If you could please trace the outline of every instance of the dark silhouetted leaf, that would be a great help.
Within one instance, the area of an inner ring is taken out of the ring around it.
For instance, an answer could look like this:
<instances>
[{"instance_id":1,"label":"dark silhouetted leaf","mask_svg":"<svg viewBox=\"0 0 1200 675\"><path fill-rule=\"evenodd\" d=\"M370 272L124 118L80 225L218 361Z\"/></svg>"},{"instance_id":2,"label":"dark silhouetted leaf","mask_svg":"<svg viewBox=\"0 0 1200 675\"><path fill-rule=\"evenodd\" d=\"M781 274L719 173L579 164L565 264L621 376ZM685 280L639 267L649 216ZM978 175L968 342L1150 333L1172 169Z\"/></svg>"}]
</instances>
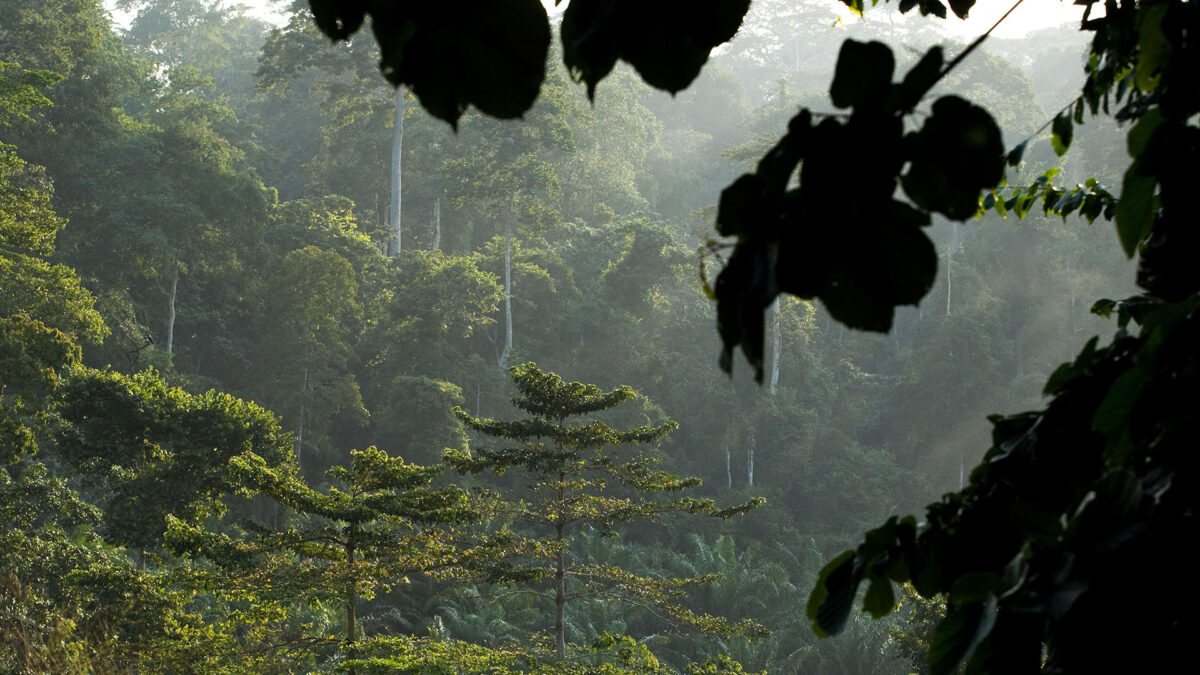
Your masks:
<instances>
[{"instance_id":1,"label":"dark silhouetted leaf","mask_svg":"<svg viewBox=\"0 0 1200 675\"><path fill-rule=\"evenodd\" d=\"M933 245L919 228L912 225L924 216L897 202L890 211L887 225L869 230L858 237L854 247L847 241L846 250L837 252L826 261L828 272L819 296L832 316L849 327L882 332L890 330L895 307L902 304L916 304L931 289L937 267L937 256Z\"/></svg>"},{"instance_id":2,"label":"dark silhouetted leaf","mask_svg":"<svg viewBox=\"0 0 1200 675\"><path fill-rule=\"evenodd\" d=\"M855 551L846 551L826 564L821 571L807 605L807 616L812 623L812 628L817 635L823 637L836 634L844 627L852 608L859 581L853 574Z\"/></svg>"},{"instance_id":3,"label":"dark silhouetted leaf","mask_svg":"<svg viewBox=\"0 0 1200 675\"><path fill-rule=\"evenodd\" d=\"M1065 154L1071 145L1073 136L1073 124L1072 119L1069 113L1064 112L1056 115L1052 123L1052 130L1051 140L1054 151L1059 156Z\"/></svg>"},{"instance_id":4,"label":"dark silhouetted leaf","mask_svg":"<svg viewBox=\"0 0 1200 675\"><path fill-rule=\"evenodd\" d=\"M964 220L977 212L980 190L996 186L1003 176L1004 152L1000 131L992 117L983 109L955 96L945 96L934 103L933 112L919 133L909 136L912 158L910 169L901 179L906 194L920 207L945 214L949 219Z\"/></svg>"},{"instance_id":5,"label":"dark silhouetted leaf","mask_svg":"<svg viewBox=\"0 0 1200 675\"><path fill-rule=\"evenodd\" d=\"M955 15L962 19L966 19L970 10L975 4L975 0L949 0L950 6Z\"/></svg>"},{"instance_id":6,"label":"dark silhouetted leaf","mask_svg":"<svg viewBox=\"0 0 1200 675\"><path fill-rule=\"evenodd\" d=\"M930 641L928 655L930 671L933 675L946 675L954 670L966 655L972 644L983 613L982 603L971 603L965 605L951 606L948 610L946 616L937 626Z\"/></svg>"},{"instance_id":7,"label":"dark silhouetted leaf","mask_svg":"<svg viewBox=\"0 0 1200 675\"><path fill-rule=\"evenodd\" d=\"M764 182L758 175L744 174L721 192L716 223L717 232L723 236L744 236L756 228L756 221L762 217L760 206L763 200Z\"/></svg>"},{"instance_id":8,"label":"dark silhouetted leaf","mask_svg":"<svg viewBox=\"0 0 1200 675\"><path fill-rule=\"evenodd\" d=\"M1147 92L1152 91L1158 86L1160 71L1171 48L1170 42L1164 33L1162 24L1168 12L1169 5L1165 3L1156 3L1148 5L1141 13L1138 42L1138 56L1135 69L1135 84L1140 91Z\"/></svg>"},{"instance_id":9,"label":"dark silhouetted leaf","mask_svg":"<svg viewBox=\"0 0 1200 675\"><path fill-rule=\"evenodd\" d=\"M465 4L372 3L372 28L381 50L381 71L392 84L410 86L424 108L433 115L454 125L470 104L487 114L501 119L521 116L532 105L538 94L544 77L550 38L549 24L544 8L538 0L497 0Z\"/></svg>"},{"instance_id":10,"label":"dark silhouetted leaf","mask_svg":"<svg viewBox=\"0 0 1200 675\"><path fill-rule=\"evenodd\" d=\"M1008 166L1014 167L1018 167L1022 160L1028 141L1025 141L1016 146L1006 157L1006 162Z\"/></svg>"},{"instance_id":11,"label":"dark silhouetted leaf","mask_svg":"<svg viewBox=\"0 0 1200 675\"><path fill-rule=\"evenodd\" d=\"M1154 223L1154 193L1157 182L1154 177L1143 174L1139 162L1134 162L1125 173L1122 188L1121 196L1116 205L1115 216L1117 231L1123 249L1127 256L1132 257L1138 246L1150 233Z\"/></svg>"},{"instance_id":12,"label":"dark silhouetted leaf","mask_svg":"<svg viewBox=\"0 0 1200 675\"><path fill-rule=\"evenodd\" d=\"M892 51L885 44L875 41L864 43L849 39L844 41L840 50L833 81L830 91L832 103L838 108L867 107L881 103L890 92L895 63Z\"/></svg>"},{"instance_id":13,"label":"dark silhouetted leaf","mask_svg":"<svg viewBox=\"0 0 1200 675\"><path fill-rule=\"evenodd\" d=\"M650 3L627 0L573 0L564 12L561 31L564 61L573 77L585 83L590 97L594 96L595 87L614 67L618 58L629 62L651 86L674 93L687 87L699 73L713 48L733 37L749 7L749 0L666 0Z\"/></svg>"},{"instance_id":14,"label":"dark silhouetted leaf","mask_svg":"<svg viewBox=\"0 0 1200 675\"><path fill-rule=\"evenodd\" d=\"M875 619L883 618L892 612L896 606L896 597L891 583L886 577L875 577L871 580L864 598L863 609Z\"/></svg>"},{"instance_id":15,"label":"dark silhouetted leaf","mask_svg":"<svg viewBox=\"0 0 1200 675\"><path fill-rule=\"evenodd\" d=\"M717 278L716 284L718 331L724 343L720 363L723 370L730 373L732 366L732 349L739 345L755 370L755 379L761 381L763 370L762 364L764 325L763 311L774 299L778 291L770 272L771 264L768 248L763 241L755 239L741 243L734 251L728 263Z\"/></svg>"},{"instance_id":16,"label":"dark silhouetted leaf","mask_svg":"<svg viewBox=\"0 0 1200 675\"><path fill-rule=\"evenodd\" d=\"M940 75L944 62L943 50L939 45L930 48L915 66L906 74L902 82L897 88L895 109L902 114L909 112L915 107L935 83Z\"/></svg>"},{"instance_id":17,"label":"dark silhouetted leaf","mask_svg":"<svg viewBox=\"0 0 1200 675\"><path fill-rule=\"evenodd\" d=\"M919 0L919 5L922 16L931 14L944 19L948 16L946 6L941 0Z\"/></svg>"},{"instance_id":18,"label":"dark silhouetted leaf","mask_svg":"<svg viewBox=\"0 0 1200 675\"><path fill-rule=\"evenodd\" d=\"M365 0L309 0L315 22L320 30L332 39L337 40L342 40L346 39L361 27L369 3Z\"/></svg>"}]
</instances>

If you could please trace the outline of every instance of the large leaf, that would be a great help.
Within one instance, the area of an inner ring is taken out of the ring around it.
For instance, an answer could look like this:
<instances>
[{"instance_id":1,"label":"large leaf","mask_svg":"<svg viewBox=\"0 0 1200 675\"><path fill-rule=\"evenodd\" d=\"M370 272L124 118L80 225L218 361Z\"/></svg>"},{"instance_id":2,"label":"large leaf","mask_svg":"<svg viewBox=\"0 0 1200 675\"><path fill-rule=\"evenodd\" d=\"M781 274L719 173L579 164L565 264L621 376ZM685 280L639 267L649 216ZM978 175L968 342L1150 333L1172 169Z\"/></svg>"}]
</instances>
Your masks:
<instances>
[{"instance_id":1,"label":"large leaf","mask_svg":"<svg viewBox=\"0 0 1200 675\"><path fill-rule=\"evenodd\" d=\"M937 81L940 76L944 62L944 54L941 46L933 46L905 76L901 84L894 89L895 102L893 108L903 114L910 112L919 102Z\"/></svg>"},{"instance_id":2,"label":"large leaf","mask_svg":"<svg viewBox=\"0 0 1200 675\"><path fill-rule=\"evenodd\" d=\"M868 107L883 102L890 92L895 63L891 50L883 43L875 41L864 43L849 39L844 41L840 50L830 93L832 103L839 108Z\"/></svg>"},{"instance_id":3,"label":"large leaf","mask_svg":"<svg viewBox=\"0 0 1200 675\"><path fill-rule=\"evenodd\" d=\"M949 0L950 6L955 15L962 19L966 19L970 10L975 4L975 0Z\"/></svg>"},{"instance_id":4,"label":"large leaf","mask_svg":"<svg viewBox=\"0 0 1200 675\"><path fill-rule=\"evenodd\" d=\"M1163 30L1163 21L1168 13L1169 5L1165 2L1146 6L1139 14L1138 56L1135 71L1135 84L1141 91L1150 92L1158 86L1161 67L1168 61L1171 45Z\"/></svg>"},{"instance_id":5,"label":"large leaf","mask_svg":"<svg viewBox=\"0 0 1200 675\"><path fill-rule=\"evenodd\" d=\"M865 230L848 232L836 251L815 251L826 258L827 273L819 295L832 316L849 327L882 332L890 330L895 307L904 304L916 304L930 289L936 274L937 258L933 245L921 230L893 214L886 224ZM894 202L896 212L911 212L905 205ZM914 217L922 215L912 211Z\"/></svg>"},{"instance_id":6,"label":"large leaf","mask_svg":"<svg viewBox=\"0 0 1200 675\"><path fill-rule=\"evenodd\" d=\"M820 572L815 588L810 595L807 607L807 615L812 623L812 628L817 635L823 637L836 634L842 630L850 614L859 581L854 575L854 566L855 552L851 550L843 553L829 562Z\"/></svg>"},{"instance_id":7,"label":"large leaf","mask_svg":"<svg viewBox=\"0 0 1200 675\"><path fill-rule=\"evenodd\" d=\"M996 186L1003 177L1005 152L1000 131L994 120L987 111L956 96L944 96L934 103L931 115L919 133L908 137L912 155L912 166L902 178L903 189L917 205L925 209L941 212L951 219L964 220L977 213L980 190Z\"/></svg>"},{"instance_id":8,"label":"large leaf","mask_svg":"<svg viewBox=\"0 0 1200 675\"><path fill-rule=\"evenodd\" d=\"M1056 155L1061 156L1067 152L1073 140L1073 124L1072 117L1068 112L1057 114L1052 123L1052 133L1051 138L1052 146Z\"/></svg>"},{"instance_id":9,"label":"large leaf","mask_svg":"<svg viewBox=\"0 0 1200 675\"><path fill-rule=\"evenodd\" d=\"M951 606L948 610L946 616L937 626L930 641L928 656L930 671L934 675L945 675L952 672L966 655L974 643L984 610L982 603L975 602L956 606Z\"/></svg>"},{"instance_id":10,"label":"large leaf","mask_svg":"<svg viewBox=\"0 0 1200 675\"><path fill-rule=\"evenodd\" d=\"M1134 162L1125 173L1121 195L1115 210L1115 222L1121 245L1127 256L1132 257L1138 246L1150 233L1154 224L1154 195L1157 182L1154 176L1143 174L1140 162Z\"/></svg>"},{"instance_id":11,"label":"large leaf","mask_svg":"<svg viewBox=\"0 0 1200 675\"><path fill-rule=\"evenodd\" d=\"M381 49L381 71L392 84L410 86L424 107L435 116L454 125L470 104L489 115L501 118L517 118L532 106L542 86L550 39L549 21L543 6L538 0L466 0L454 3L390 2L358 0L310 0L317 26L333 39L346 39L362 25L365 13L371 15L371 27Z\"/></svg>"},{"instance_id":12,"label":"large leaf","mask_svg":"<svg viewBox=\"0 0 1200 675\"><path fill-rule=\"evenodd\" d=\"M589 96L594 96L595 87L612 69L619 58L629 62L649 85L674 93L687 87L698 75L713 48L733 37L749 7L749 0L572 0L564 13L561 31L564 61L573 76L587 85Z\"/></svg>"},{"instance_id":13,"label":"large leaf","mask_svg":"<svg viewBox=\"0 0 1200 675\"><path fill-rule=\"evenodd\" d=\"M884 577L876 577L871 579L868 589L864 597L863 609L875 619L879 619L891 613L896 608L896 598L890 581Z\"/></svg>"}]
</instances>

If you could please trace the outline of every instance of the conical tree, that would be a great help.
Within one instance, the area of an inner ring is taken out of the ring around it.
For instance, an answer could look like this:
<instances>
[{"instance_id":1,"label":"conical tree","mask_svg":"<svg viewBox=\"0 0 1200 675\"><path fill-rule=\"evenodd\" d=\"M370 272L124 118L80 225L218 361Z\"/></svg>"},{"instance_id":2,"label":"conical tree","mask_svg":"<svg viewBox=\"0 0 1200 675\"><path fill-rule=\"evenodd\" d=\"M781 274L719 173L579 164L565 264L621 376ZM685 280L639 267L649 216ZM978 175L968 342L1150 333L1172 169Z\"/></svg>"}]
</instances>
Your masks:
<instances>
[{"instance_id":1,"label":"conical tree","mask_svg":"<svg viewBox=\"0 0 1200 675\"><path fill-rule=\"evenodd\" d=\"M489 566L505 568L504 556L536 554L537 545L503 532L479 539L458 542L452 526L476 519L479 512L467 493L457 488L431 485L442 468L413 465L373 447L352 451L350 467L334 466L325 472L332 485L324 492L305 485L295 466L271 467L251 451L230 459L230 470L246 496L264 494L292 512L291 522L282 528L243 522L244 536L228 536L168 516L168 543L176 553L208 558L219 570L212 582L229 590L281 601L333 601L344 606L346 655L352 660L363 640L357 625L359 603L416 573L445 574L462 565L495 577Z\"/></svg>"},{"instance_id":2,"label":"conical tree","mask_svg":"<svg viewBox=\"0 0 1200 675\"><path fill-rule=\"evenodd\" d=\"M629 523L657 520L664 515L678 513L733 518L761 505L762 498L720 510L712 500L678 494L701 483L697 477L682 478L657 468L658 459L642 451L620 458L615 448L656 443L678 426L672 421L624 430L585 416L614 408L638 396L628 385L607 392L594 385L565 381L556 374L541 371L533 362L508 369L521 394L512 403L529 417L508 421L476 417L457 407L454 412L472 429L513 445L477 451L472 455L460 450L446 450L445 459L450 466L463 473L496 472L519 469L531 476L530 493L508 502L518 518L554 550L552 560L529 559L524 566L514 565L512 580L529 580L544 587L537 592L554 602L556 656L566 658L566 605L572 600L595 596L647 606L676 625L718 634L762 634L765 629L750 621L732 622L690 611L680 604L688 586L716 581L712 575L684 578L658 578L643 576L615 566L583 563L572 559L570 545L582 528L591 526L610 533Z\"/></svg>"}]
</instances>

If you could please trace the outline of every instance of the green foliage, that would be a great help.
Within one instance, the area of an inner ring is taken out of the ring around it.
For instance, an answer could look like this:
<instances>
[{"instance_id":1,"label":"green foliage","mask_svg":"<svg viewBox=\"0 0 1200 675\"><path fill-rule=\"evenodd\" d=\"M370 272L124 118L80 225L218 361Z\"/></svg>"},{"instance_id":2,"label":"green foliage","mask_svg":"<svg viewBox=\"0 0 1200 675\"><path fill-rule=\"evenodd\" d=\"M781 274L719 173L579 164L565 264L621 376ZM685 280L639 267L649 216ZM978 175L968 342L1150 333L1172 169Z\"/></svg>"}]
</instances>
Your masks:
<instances>
[{"instance_id":1,"label":"green foliage","mask_svg":"<svg viewBox=\"0 0 1200 675\"><path fill-rule=\"evenodd\" d=\"M256 405L222 393L191 394L169 385L153 370L129 376L107 371L83 371L59 387L57 407L62 424L57 437L58 454L98 490L104 507L106 532L111 540L140 549L153 549L162 538L169 513L191 522L224 511L220 498L233 492L237 484L230 474L230 459L250 450L260 453L276 465L291 456L288 440L279 430L275 416Z\"/></svg>"},{"instance_id":2,"label":"green foliage","mask_svg":"<svg viewBox=\"0 0 1200 675\"><path fill-rule=\"evenodd\" d=\"M693 612L755 617L777 630L768 640L685 639L663 634L647 611L609 609L602 589L583 586L563 629L577 647L560 663L545 640L528 646L544 587L453 589L427 575L363 580L377 598L361 604L367 633L435 631L371 651L359 640L350 667L528 670L551 672L660 672L709 655L708 672L748 670L887 670L880 647L893 624L846 614L842 641L812 643L795 608L813 576L806 558L845 544L844 529L904 507L928 486L951 485L974 409L1018 405L1018 385L1042 377L1062 340L1091 329L1082 313L1109 266L1094 229L1053 229L1042 215L1114 216L1126 253L1141 253L1150 297L1098 303L1126 331L1165 326L1144 342L1123 341L1136 365L1107 389L1102 415L1043 442L1065 453L1086 432L1121 439L1107 457L1138 474L1146 438L1171 439L1159 387L1186 403L1189 365L1155 349L1172 341L1162 302L1194 294L1194 233L1177 209L1193 177L1194 94L1178 65L1190 56L1191 13L1168 2L1134 3L1087 22L1112 49L1088 62L1089 93L1049 116L1037 111L1022 78L993 86L1001 60L974 54L951 71L938 52L894 53L877 43L848 43L830 93L843 112L810 120L800 169L783 144L751 176L772 184L717 214L747 240L764 236L755 209L782 213L803 190L812 197L796 244L768 252L742 310L722 315L780 346L759 353L780 379L769 395L717 378L701 355L717 348L690 256L715 211L709 201L737 170L716 158L735 145L737 162L768 152L796 106L823 111L829 105L794 93L826 83L833 60L795 41L832 18L802 6L775 25L749 24L721 60L736 71L773 67L768 103L754 113L735 77L712 67L674 102L635 90L635 72L669 90L686 84L740 21L745 2L698 5L574 2L563 23L565 72L529 57L515 86L494 74L508 59L463 43L480 36L530 57L540 48L545 13L533 4L507 35L494 15L513 3L431 10L329 2L334 12L368 10L390 58L423 78L422 102L462 121L457 135L410 107L405 189L406 255L390 261L376 249L394 92L375 74L381 55L368 38L330 46L302 14L269 42L257 93L245 71L263 27L207 0L127 1L139 14L120 44L94 0L13 0L0 6L0 115L6 143L2 161L3 311L0 315L0 443L14 485L77 476L64 460L82 430L111 445L115 463L98 456L83 494L29 487L10 491L14 524L10 624L40 629L19 648L28 671L304 672L335 667L352 576L372 566L321 559L284 534L345 537L346 523L280 508L267 498L221 498L220 465L240 437L197 430L199 414L242 421L255 415L207 409L197 393L213 386L259 400L292 430L306 470L270 462L269 469L305 485L350 448L378 443L392 460L453 444L472 461L452 406L492 411L505 395L490 364L509 224L517 350L587 380L638 381L685 426L652 452L623 454L605 471L561 481L568 491L608 483L590 516L611 506L637 516L643 501L685 505L687 480L662 476L656 458L706 477L704 497L770 494L771 512L738 523L739 548L717 538L728 525L704 525L703 541L717 541L689 567L675 522L626 529L619 545L584 532L570 543L571 571L595 571L642 605L632 586L672 600L685 589ZM1009 629L972 598L1004 594L986 569L952 591L947 625L928 619L912 649L935 643L941 670L990 628L977 653ZM445 569L466 569L477 579L546 576L559 545L477 538L484 525L453 525L454 545L479 549L475 558L446 548ZM98 537L122 509L144 515L147 542L169 511L174 528L233 561L173 560L115 549ZM1054 145L1070 147L1067 186L1046 172L1025 187L994 186L995 127L978 105L1019 139L1045 121L1050 144L1035 136L1001 157L1043 173ZM1124 637L1078 618L1102 615L1112 627L1144 614L1110 574L1067 611L1071 629L1116 645ZM843 321L891 320L887 338L848 332L808 302L785 302L761 330L752 326L766 299L811 271L829 284L815 293ZM593 448L660 414L628 403L602 414L613 434L586 423L561 439L588 462ZM1082 118L1115 102L1137 162L1127 173L1101 140L1108 128ZM974 214L985 183L984 209L1024 216L1024 227L918 225L933 214ZM461 109L503 95L513 110L541 81L542 95L520 123L503 125ZM1097 343L1048 383L1059 399L1113 356ZM78 362L133 370L152 362L170 385L105 385ZM1124 184L1121 200L1072 171L1081 151L1105 159L1103 181ZM176 501L138 510L129 490L164 475ZM871 616L888 612L898 596L889 582L867 574L864 602ZM929 549L951 568L976 521L947 519L955 544ZM946 291L946 309L891 310L931 289ZM292 441L277 430L253 438L251 452L284 454ZM416 35L390 31L389 17L417 12ZM514 509L491 509L489 520L534 527ZM943 2L904 1L901 9L947 15ZM709 581L719 571L724 585L654 584L672 576ZM841 587L824 596L841 611L857 599ZM72 420L59 416L60 389L73 387ZM935 275L927 238L942 247L945 275ZM1100 559L1079 544L1072 573ZM568 87L569 76L584 79L596 107ZM214 518L222 504L260 525ZM510 439L495 446L525 453L536 439ZM499 482L512 487L527 472L513 463ZM1160 486L1139 475L1156 513ZM1120 484L1090 490L1100 496L1137 492ZM1155 364L1181 366L1181 389ZM276 204L256 172L292 201ZM1003 495L1008 483L988 480L988 495ZM919 103L936 78L937 104ZM867 217L894 196L893 213ZM449 538L436 522L415 528ZM1142 548L1166 560L1157 539ZM1054 608L1071 599L1053 587ZM1186 465L1170 479L1188 485Z\"/></svg>"},{"instance_id":3,"label":"green foliage","mask_svg":"<svg viewBox=\"0 0 1200 675\"><path fill-rule=\"evenodd\" d=\"M1174 145L1197 132L1182 119L1199 111L1194 94L1179 92L1173 74L1192 65L1163 57L1161 21L1169 13L1181 22L1195 21L1194 7L1165 2L1147 3L1123 15L1083 26L1097 31L1085 96L1094 114L1102 98L1107 110L1108 88L1122 78L1136 78L1116 93L1127 105L1119 114L1140 119L1129 132L1129 150L1134 159L1115 210L1118 232L1128 254L1146 239L1139 279L1152 296L1136 304L1141 330L1137 337L1125 333L1126 316L1112 344L1098 349L1093 338L1075 360L1052 375L1045 392L1054 397L1044 411L994 420L994 446L971 477L971 486L929 507L925 525L918 532L912 520L892 521L869 534L864 544L828 565L808 612L821 630L835 630L850 608L842 600L866 579L874 585L909 580L924 597L946 593L949 610L932 635L929 650L931 672L948 672L965 660L969 672L1031 670L1042 666L1044 640L1049 656L1045 667L1075 670L1148 666L1145 658L1171 660L1178 630L1187 630L1190 602L1126 593L1121 587L1148 574L1174 532L1190 527L1193 498L1176 490L1195 481L1194 469L1178 453L1197 431L1182 411L1195 401L1196 363L1184 344L1195 343L1195 277L1162 254L1165 233L1178 215L1173 198L1182 164L1162 165L1163 156L1196 152ZM1107 651L1102 657L1087 644L1133 638L1150 650L1128 659ZM1058 117L1054 130L1061 146L1069 145L1070 127ZM1116 633L1116 616L1141 616L1136 625ZM1114 76L1113 65L1136 62L1141 71ZM1137 25L1142 36L1135 44L1115 36ZM1150 212L1156 182L1161 188L1161 210ZM1190 250L1186 239L1172 239L1171 251ZM1115 302L1097 304L1097 312L1112 312Z\"/></svg>"},{"instance_id":4,"label":"green foliage","mask_svg":"<svg viewBox=\"0 0 1200 675\"><path fill-rule=\"evenodd\" d=\"M462 568L482 569L502 564L506 555L530 555L538 546L505 532L480 538L458 535L455 528L478 518L478 509L460 488L430 486L440 469L412 465L372 447L351 453L350 467L334 466L325 473L334 485L322 492L309 487L291 466L273 467L252 451L230 459L230 472L244 496L265 494L296 517L284 527L246 521L233 536L168 516L167 542L175 553L209 559L217 569L204 582L253 605L264 602L293 608L331 603L341 608L345 634L342 644L352 671L363 657L362 668L373 668L369 653L383 643L370 639L364 652L359 650L358 605L422 572L444 577ZM331 646L334 639L312 625L300 629L313 651ZM385 640L391 652L404 649Z\"/></svg>"},{"instance_id":5,"label":"green foliage","mask_svg":"<svg viewBox=\"0 0 1200 675\"><path fill-rule=\"evenodd\" d=\"M1053 180L1059 170L1055 168L1042 173L1027 187L1016 187L1008 186L994 189L986 193L980 203L980 214L992 209L1003 216L1012 211L1021 220L1034 210L1040 200L1043 215L1059 215L1065 220L1071 213L1078 211L1090 224L1102 215L1110 221L1119 208L1118 200L1093 177L1068 190L1054 185Z\"/></svg>"},{"instance_id":6,"label":"green foliage","mask_svg":"<svg viewBox=\"0 0 1200 675\"><path fill-rule=\"evenodd\" d=\"M61 80L61 76L53 72L41 70L24 70L19 64L0 61L0 127L8 127L19 121L31 122L35 120L28 114L33 110L52 103L40 91Z\"/></svg>"},{"instance_id":7,"label":"green foliage","mask_svg":"<svg viewBox=\"0 0 1200 675\"><path fill-rule=\"evenodd\" d=\"M557 614L555 629L557 658L565 657L565 606L577 598L596 597L655 607L672 624L719 635L741 634L760 635L763 628L748 619L735 624L713 616L694 612L682 605L687 587L711 583L715 577L699 575L688 578L659 578L641 575L611 564L590 564L569 559L571 544L578 538L581 527L597 527L612 534L631 523L660 520L665 514L680 513L731 518L761 505L762 498L721 509L713 500L671 495L699 486L697 478L680 478L655 467L660 460L643 452L626 460L607 448L655 443L678 426L671 421L622 430L598 420L585 423L577 418L607 411L633 399L638 394L626 385L607 392L595 385L571 382L528 363L508 369L520 395L511 402L530 417L510 421L473 417L459 407L454 411L468 426L488 436L514 443L515 447L474 449L473 454L448 449L445 462L460 472L477 473L490 471L501 474L511 469L522 469L533 481L529 498L511 502L506 507L521 521L546 534L543 540L554 553L554 561L531 559L514 567L506 578L518 581L550 581L554 588L544 596L554 599Z\"/></svg>"}]
</instances>

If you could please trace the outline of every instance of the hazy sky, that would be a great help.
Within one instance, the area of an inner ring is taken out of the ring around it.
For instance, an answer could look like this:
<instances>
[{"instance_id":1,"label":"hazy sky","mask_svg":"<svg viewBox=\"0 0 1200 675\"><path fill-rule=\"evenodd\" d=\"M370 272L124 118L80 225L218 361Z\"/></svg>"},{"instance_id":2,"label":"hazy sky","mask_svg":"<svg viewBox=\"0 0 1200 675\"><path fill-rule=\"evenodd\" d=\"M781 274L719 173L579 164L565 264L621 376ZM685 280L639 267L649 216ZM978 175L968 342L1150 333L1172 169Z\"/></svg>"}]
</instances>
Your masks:
<instances>
[{"instance_id":1,"label":"hazy sky","mask_svg":"<svg viewBox=\"0 0 1200 675\"><path fill-rule=\"evenodd\" d=\"M1020 6L992 33L998 37L1019 37L1038 29L1069 23L1077 25L1084 10L1082 6L1071 5L1072 0L1024 0ZM865 19L868 23L876 17L882 18L888 11L905 20L918 21L930 21L942 26L947 33L962 38L977 36L984 33L1014 4L1016 0L977 0L977 4L971 11L967 20L960 20L952 15L944 21L935 18L923 17L915 9L907 16L899 15L895 2L868 9L865 13ZM839 6L845 22L865 20L855 16L837 0L824 0L835 6Z\"/></svg>"},{"instance_id":2,"label":"hazy sky","mask_svg":"<svg viewBox=\"0 0 1200 675\"><path fill-rule=\"evenodd\" d=\"M978 35L985 32L1016 0L980 0L965 22L953 17L943 22L935 18L921 17L917 11L911 12L909 16L901 17L895 9L896 3L881 4L866 11L864 19L852 15L839 0L817 0L828 3L832 10L840 12L845 22L888 20L887 14L895 14L895 20L918 20L931 21L943 27L946 32L960 38ZM1072 5L1070 0L1024 0L1023 4L998 28L995 34L1001 37L1018 37L1036 29L1071 22L1077 22L1083 11L1082 7ZM252 15L277 24L283 24L283 13L289 4L289 0L227 0L226 5L245 5ZM555 8L553 0L542 0L550 12L561 11L567 2ZM113 16L123 25L127 20L115 11ZM105 5L112 10L115 0L105 0Z\"/></svg>"}]
</instances>

